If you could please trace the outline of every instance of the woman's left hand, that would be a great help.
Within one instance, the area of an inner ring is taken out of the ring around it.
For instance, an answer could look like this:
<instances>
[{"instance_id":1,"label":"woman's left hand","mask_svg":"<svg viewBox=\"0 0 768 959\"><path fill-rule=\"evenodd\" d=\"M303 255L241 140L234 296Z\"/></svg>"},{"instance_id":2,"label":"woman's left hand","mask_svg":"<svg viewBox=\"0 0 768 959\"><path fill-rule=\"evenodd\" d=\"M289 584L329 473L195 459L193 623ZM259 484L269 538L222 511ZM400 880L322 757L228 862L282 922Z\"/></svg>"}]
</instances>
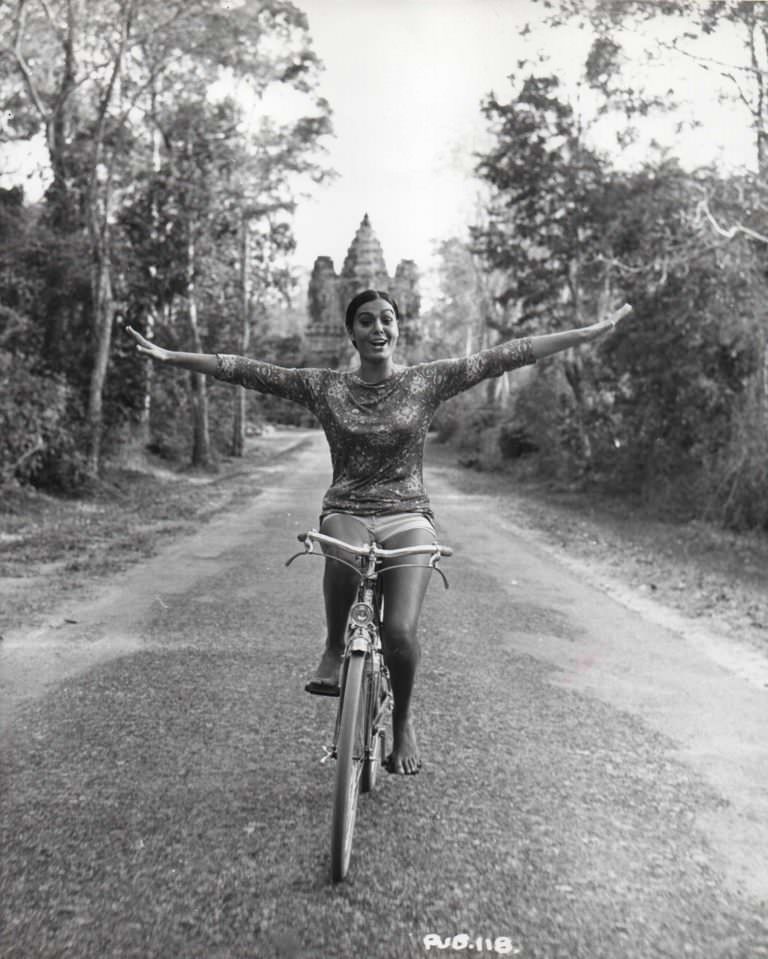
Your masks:
<instances>
[{"instance_id":1,"label":"woman's left hand","mask_svg":"<svg viewBox=\"0 0 768 959\"><path fill-rule=\"evenodd\" d=\"M617 310L612 313L607 319L583 328L582 331L585 335L585 341L589 342L614 330L619 322L631 312L633 308L630 304L625 303Z\"/></svg>"}]
</instances>

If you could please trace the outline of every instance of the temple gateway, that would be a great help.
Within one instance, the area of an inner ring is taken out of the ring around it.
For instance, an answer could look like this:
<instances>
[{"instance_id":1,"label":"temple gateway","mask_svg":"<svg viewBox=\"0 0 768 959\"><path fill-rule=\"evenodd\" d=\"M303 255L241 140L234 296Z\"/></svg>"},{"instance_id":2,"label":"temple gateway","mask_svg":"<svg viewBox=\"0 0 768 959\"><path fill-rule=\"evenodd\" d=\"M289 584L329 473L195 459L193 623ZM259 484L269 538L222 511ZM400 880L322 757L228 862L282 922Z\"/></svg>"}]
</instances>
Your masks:
<instances>
[{"instance_id":1,"label":"temple gateway","mask_svg":"<svg viewBox=\"0 0 768 959\"><path fill-rule=\"evenodd\" d=\"M336 273L331 256L320 256L315 260L308 288L308 303L309 321L305 334L307 357L311 365L334 368L349 366L355 355L345 328L344 311L348 302L356 293L369 288L387 291L396 298L400 311L400 343L407 349L418 341L418 320L420 305L417 270L414 260L400 260L393 278L388 275L381 245L366 213L349 247L340 274Z\"/></svg>"}]
</instances>

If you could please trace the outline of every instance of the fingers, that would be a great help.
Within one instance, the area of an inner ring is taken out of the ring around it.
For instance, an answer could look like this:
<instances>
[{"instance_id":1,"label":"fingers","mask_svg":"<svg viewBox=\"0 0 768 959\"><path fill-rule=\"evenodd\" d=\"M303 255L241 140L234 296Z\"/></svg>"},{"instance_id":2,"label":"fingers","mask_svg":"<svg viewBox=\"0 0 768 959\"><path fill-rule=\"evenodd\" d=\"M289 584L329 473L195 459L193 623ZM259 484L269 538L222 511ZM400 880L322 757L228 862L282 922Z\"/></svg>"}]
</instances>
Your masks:
<instances>
[{"instance_id":1,"label":"fingers","mask_svg":"<svg viewBox=\"0 0 768 959\"><path fill-rule=\"evenodd\" d=\"M128 333L139 343L147 345L148 342L140 333L130 326L126 326L125 328Z\"/></svg>"},{"instance_id":2,"label":"fingers","mask_svg":"<svg viewBox=\"0 0 768 959\"><path fill-rule=\"evenodd\" d=\"M611 328L614 328L620 320L632 312L633 308L629 303L624 303L619 310L615 312L610 321Z\"/></svg>"},{"instance_id":3,"label":"fingers","mask_svg":"<svg viewBox=\"0 0 768 959\"><path fill-rule=\"evenodd\" d=\"M131 327L127 325L126 331L133 337L137 344L137 350L142 353L152 356L156 355L158 350L157 346Z\"/></svg>"}]
</instances>

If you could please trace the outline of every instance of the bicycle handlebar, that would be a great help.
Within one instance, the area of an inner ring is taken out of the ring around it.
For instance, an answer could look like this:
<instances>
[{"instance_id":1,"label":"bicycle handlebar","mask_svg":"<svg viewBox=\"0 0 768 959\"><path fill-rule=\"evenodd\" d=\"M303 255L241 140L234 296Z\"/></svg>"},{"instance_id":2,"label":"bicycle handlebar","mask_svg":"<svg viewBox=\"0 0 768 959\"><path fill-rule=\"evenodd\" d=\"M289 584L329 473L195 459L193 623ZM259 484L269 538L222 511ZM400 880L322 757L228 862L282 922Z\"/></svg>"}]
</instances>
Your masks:
<instances>
[{"instance_id":1,"label":"bicycle handlebar","mask_svg":"<svg viewBox=\"0 0 768 959\"><path fill-rule=\"evenodd\" d=\"M453 550L436 542L393 549L386 549L373 542L363 546L350 544L312 529L305 533L298 534L298 540L306 545L307 541L312 541L341 548L354 555L367 557L372 555L379 559L396 558L415 555L434 554L438 556L449 557L453 555Z\"/></svg>"}]
</instances>

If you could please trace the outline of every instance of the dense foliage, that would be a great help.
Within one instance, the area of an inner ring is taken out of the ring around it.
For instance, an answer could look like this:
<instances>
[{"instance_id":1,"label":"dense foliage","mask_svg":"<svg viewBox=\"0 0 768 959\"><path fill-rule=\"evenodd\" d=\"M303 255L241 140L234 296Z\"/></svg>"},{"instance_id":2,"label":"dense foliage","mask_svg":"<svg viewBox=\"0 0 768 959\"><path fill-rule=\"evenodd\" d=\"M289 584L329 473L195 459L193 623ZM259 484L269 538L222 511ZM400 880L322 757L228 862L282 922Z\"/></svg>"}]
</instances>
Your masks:
<instances>
[{"instance_id":1,"label":"dense foliage","mask_svg":"<svg viewBox=\"0 0 768 959\"><path fill-rule=\"evenodd\" d=\"M466 461L493 466L522 455L536 474L637 495L679 515L709 517L736 528L768 528L768 358L766 320L768 172L768 5L736 2L546 0L545 31L569 29L592 38L575 86L546 56L516 62L505 92L488 94L481 106L492 137L476 168L487 201L468 237L443 240L440 296L426 316L412 360L468 351L508 338L588 324L625 300L634 305L634 317L599 347L574 350L450 401L435 422L441 436L460 444ZM127 322L177 349L252 353L290 365L303 363L300 320L287 308L297 183L323 179L320 145L329 128L329 107L315 92L318 68L302 13L286 0L249 0L235 7L212 0L84 0L80 3L0 0L0 107L13 117L0 134L5 140L44 136L52 180L43 202L30 206L19 189L0 191L0 479L71 489L97 471L102 456L129 459L145 450L208 468L221 452L241 453L246 420L306 423L303 412L273 399L224 388L175 370L155 375L121 330ZM677 56L720 74L722 90L753 134L754 160L751 171L685 168L644 134L643 124L676 111L679 97L652 83L655 68ZM742 63L715 63L710 53L721 29L741 43ZM278 114L270 114L263 95L271 88L290 94ZM644 141L641 162L623 155ZM606 150L605 125L612 129L616 149ZM223 83L231 95L210 96Z\"/></svg>"},{"instance_id":2,"label":"dense foliage","mask_svg":"<svg viewBox=\"0 0 768 959\"><path fill-rule=\"evenodd\" d=\"M456 400L437 421L442 434L455 436L467 461L489 466L529 453L528 466L538 474L572 482L599 484L626 495L637 495L681 517L710 517L737 528L768 527L768 410L765 302L768 242L763 225L766 206L760 90L767 74L754 54L754 29L767 26L765 4L712 4L697 11L684 4L571 4L563 2L549 20L549 29L588 20L595 31L581 81L593 92L591 113L575 100L545 60L518 63L507 99L490 94L483 105L494 143L479 159L477 171L489 190L484 218L472 230L463 254L492 290L492 307L479 285L468 325L475 325L478 306L487 342L497 336L525 335L587 324L626 300L634 305L634 317L598 348L574 350L542 363L533 375L510 376L509 389ZM643 166L625 167L596 147L593 132L610 112L619 144L636 142L638 118L671 106L623 75L622 27L640 17L646 24L657 15L680 19L681 45L716 30L724 22L744 28L748 85L743 88L756 134L755 172L728 175L711 169L685 170L662 152L650 150ZM455 291L447 283L443 319L433 319L435 341L455 335ZM446 244L442 250L447 272L457 273L458 248Z\"/></svg>"},{"instance_id":3,"label":"dense foliage","mask_svg":"<svg viewBox=\"0 0 768 959\"><path fill-rule=\"evenodd\" d=\"M229 437L212 439L207 385L201 377L177 377L161 387L121 331L126 322L186 349L244 349L261 304L291 283L286 258L293 248L291 217L297 193L323 177L322 140L330 131L329 105L316 94L319 63L312 50L305 15L288 0L249 0L236 6L212 0L175 0L159 5L150 0L84 0L78 3L0 0L0 107L5 118L0 139L24 141L38 134L45 143L51 182L42 203L26 206L18 189L0 196L0 357L3 379L0 473L5 477L71 486L83 475L97 475L103 453L125 455L150 443L155 422L168 410L190 412L189 419L176 417L174 451L186 444L195 465L210 465L216 446L235 446L244 426L240 408L216 412L214 426L228 422ZM44 463L68 463L53 473Z\"/></svg>"}]
</instances>

